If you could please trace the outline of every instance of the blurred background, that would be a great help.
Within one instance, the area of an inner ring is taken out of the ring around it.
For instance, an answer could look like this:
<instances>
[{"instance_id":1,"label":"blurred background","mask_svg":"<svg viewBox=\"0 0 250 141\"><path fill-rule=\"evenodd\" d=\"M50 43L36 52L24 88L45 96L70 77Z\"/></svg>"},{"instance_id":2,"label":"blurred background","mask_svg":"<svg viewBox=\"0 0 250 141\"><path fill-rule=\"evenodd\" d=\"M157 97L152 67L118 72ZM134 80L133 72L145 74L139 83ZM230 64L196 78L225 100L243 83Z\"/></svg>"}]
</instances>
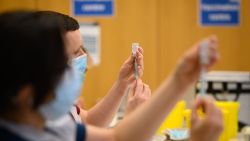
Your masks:
<instances>
[{"instance_id":1,"label":"blurred background","mask_svg":"<svg viewBox=\"0 0 250 141\"><path fill-rule=\"evenodd\" d=\"M212 34L216 34L219 40L220 62L212 69L227 71L250 71L250 2L249 0L241 0L239 15L239 23L234 26L223 25L217 26L204 26L199 23L199 10L200 0L113 0L113 14L110 16L75 16L73 8L73 0L0 0L0 12L19 9L51 10L70 15L76 18L81 23L97 23L100 29L100 53L99 55L100 63L89 70L87 74L86 82L84 86L83 95L86 107L88 108L92 106L106 94L116 80L121 65L131 54L131 44L136 41L144 48L144 54L145 70L143 80L150 85L151 89L155 90L160 83L169 74L181 55L197 41ZM241 107L248 109L250 101L249 96L245 95L239 99L242 101ZM250 117L245 111L241 117Z\"/></svg>"}]
</instances>

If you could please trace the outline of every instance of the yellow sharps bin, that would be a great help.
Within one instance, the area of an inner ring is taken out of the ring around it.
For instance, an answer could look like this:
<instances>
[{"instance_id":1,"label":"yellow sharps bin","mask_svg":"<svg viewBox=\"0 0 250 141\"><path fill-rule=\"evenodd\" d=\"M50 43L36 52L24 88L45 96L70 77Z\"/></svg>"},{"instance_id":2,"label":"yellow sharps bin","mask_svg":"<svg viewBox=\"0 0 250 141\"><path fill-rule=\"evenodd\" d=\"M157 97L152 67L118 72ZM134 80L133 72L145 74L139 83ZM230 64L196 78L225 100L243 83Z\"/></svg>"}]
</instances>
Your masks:
<instances>
[{"instance_id":1,"label":"yellow sharps bin","mask_svg":"<svg viewBox=\"0 0 250 141\"><path fill-rule=\"evenodd\" d=\"M168 128L172 129L175 128L182 128L183 126L183 122L184 112L186 105L185 101L181 101L179 102L178 102L174 108L167 117L160 127L157 132L157 134L161 134L162 132L163 131Z\"/></svg>"}]
</instances>

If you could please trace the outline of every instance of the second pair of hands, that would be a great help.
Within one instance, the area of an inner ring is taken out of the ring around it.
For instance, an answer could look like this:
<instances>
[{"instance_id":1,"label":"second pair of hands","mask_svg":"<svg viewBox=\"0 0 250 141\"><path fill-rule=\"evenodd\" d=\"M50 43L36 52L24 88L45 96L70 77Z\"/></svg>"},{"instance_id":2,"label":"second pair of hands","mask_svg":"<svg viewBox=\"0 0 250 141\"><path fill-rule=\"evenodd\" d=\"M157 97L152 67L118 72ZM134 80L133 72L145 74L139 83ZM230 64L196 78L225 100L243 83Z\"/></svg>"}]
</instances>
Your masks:
<instances>
[{"instance_id":1,"label":"second pair of hands","mask_svg":"<svg viewBox=\"0 0 250 141\"><path fill-rule=\"evenodd\" d=\"M208 99L203 98L201 99L199 98L194 101L192 112L191 121L191 133L190 140L195 141L199 140L206 141L217 141L223 128L222 115L220 110ZM200 63L199 54L201 47L202 41L194 45L191 49L186 52L177 65L176 69L173 72L172 79L175 79L179 86L185 86L180 89L187 89L185 87L189 87L191 83L189 82L195 82L199 76L201 67ZM135 81L135 77L133 75L133 59L131 56L123 65L120 72L119 80L124 81L131 85L131 88L129 94L128 102L128 106L135 107L146 101L150 97L151 93L150 88L139 79ZM204 66L208 70L216 63L219 58L219 55L217 49L217 39L215 36L211 36L203 40L208 41L209 48L208 49L209 63ZM139 76L142 76L143 72L143 53L140 48L137 53L137 57L136 59L138 66ZM205 112L206 110L206 115L205 119L200 119L198 115L196 114L199 107L202 107ZM130 112L136 109L135 108L131 108Z\"/></svg>"}]
</instances>

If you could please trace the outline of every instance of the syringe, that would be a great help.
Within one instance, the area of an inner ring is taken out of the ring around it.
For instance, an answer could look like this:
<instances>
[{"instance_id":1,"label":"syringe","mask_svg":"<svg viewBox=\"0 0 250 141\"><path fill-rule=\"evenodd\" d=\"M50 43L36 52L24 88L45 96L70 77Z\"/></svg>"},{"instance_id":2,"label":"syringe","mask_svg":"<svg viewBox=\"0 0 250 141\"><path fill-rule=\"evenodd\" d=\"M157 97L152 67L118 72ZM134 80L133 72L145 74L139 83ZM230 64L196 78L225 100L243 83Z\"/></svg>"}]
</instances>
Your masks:
<instances>
[{"instance_id":1,"label":"syringe","mask_svg":"<svg viewBox=\"0 0 250 141\"><path fill-rule=\"evenodd\" d=\"M208 41L204 41L201 43L200 54L200 65L201 69L200 74L200 95L204 96L206 93L206 75L207 71L206 69L206 65L209 64L209 60L208 51L209 51L208 49L209 45Z\"/></svg>"},{"instance_id":2,"label":"syringe","mask_svg":"<svg viewBox=\"0 0 250 141\"><path fill-rule=\"evenodd\" d=\"M136 79L138 79L139 78L138 65L136 61L136 53L139 47L139 43L132 43L132 55L134 58L134 74Z\"/></svg>"}]
</instances>

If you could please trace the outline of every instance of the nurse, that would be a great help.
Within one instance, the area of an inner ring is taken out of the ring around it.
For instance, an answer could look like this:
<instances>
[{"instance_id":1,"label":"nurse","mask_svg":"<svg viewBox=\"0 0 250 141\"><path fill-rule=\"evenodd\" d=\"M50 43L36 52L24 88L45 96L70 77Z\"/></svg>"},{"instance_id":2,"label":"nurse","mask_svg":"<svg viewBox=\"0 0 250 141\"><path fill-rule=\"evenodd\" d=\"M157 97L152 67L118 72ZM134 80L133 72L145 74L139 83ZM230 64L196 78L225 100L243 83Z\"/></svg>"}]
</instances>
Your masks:
<instances>
[{"instance_id":1,"label":"nurse","mask_svg":"<svg viewBox=\"0 0 250 141\"><path fill-rule=\"evenodd\" d=\"M63 32L58 20L37 14L37 12L23 11L5 13L0 15L0 47L1 45L0 60L2 65L0 74L2 82L0 97L0 136L1 140L17 140L25 141L29 140L58 141L69 141L73 140L90 141L145 141L150 139L165 118L180 98L182 98L186 91L197 79L200 71L199 61L199 55L200 43L198 43L185 53L173 71L159 87L154 94L151 99L146 102L129 115L114 128L110 129L102 128L90 125L85 125L77 124L69 118L66 118L71 106L78 97L81 86L80 72L68 60L64 47ZM220 110L214 106L213 102L203 98L195 100L194 104L191 122L191 141L217 141L222 129L222 116ZM206 39L209 43L209 64L206 66L208 70L218 60L218 54L216 48L218 40L214 37L210 37ZM139 93L143 94L148 91L149 87L145 87L140 80L132 86L133 94ZM196 112L198 107L202 107L206 114L205 119L198 119ZM61 122L50 122L55 120ZM62 116L65 120L61 120Z\"/></svg>"},{"instance_id":2,"label":"nurse","mask_svg":"<svg viewBox=\"0 0 250 141\"><path fill-rule=\"evenodd\" d=\"M77 111L74 107L71 111L74 118L79 121L78 115L76 112L80 109L80 113L78 112L81 118L84 123L90 124L101 127L107 127L110 123L118 109L122 99L128 86L132 84L135 80L133 73L133 63L134 59L130 56L124 63L121 67L120 71L118 75L118 78L106 96L92 108L88 110L81 109L80 106L76 107ZM48 16L55 17L55 19L60 19L62 22L62 27L64 28L65 32L64 36L65 40L65 45L68 57L72 62L75 67L82 73L82 83L84 83L86 70L87 70L88 57L89 57L86 51L83 46L82 36L81 36L79 23L73 18L67 15L52 11L40 11L39 13L43 15ZM143 95L139 94L135 96L134 95L129 98L133 100L130 100L127 106L126 113L129 113L135 109L140 105L146 101L151 95L150 90L147 95ZM139 76L142 77L143 71L143 52L142 48L138 48L136 60L138 63ZM144 86L148 87L145 83Z\"/></svg>"}]
</instances>

